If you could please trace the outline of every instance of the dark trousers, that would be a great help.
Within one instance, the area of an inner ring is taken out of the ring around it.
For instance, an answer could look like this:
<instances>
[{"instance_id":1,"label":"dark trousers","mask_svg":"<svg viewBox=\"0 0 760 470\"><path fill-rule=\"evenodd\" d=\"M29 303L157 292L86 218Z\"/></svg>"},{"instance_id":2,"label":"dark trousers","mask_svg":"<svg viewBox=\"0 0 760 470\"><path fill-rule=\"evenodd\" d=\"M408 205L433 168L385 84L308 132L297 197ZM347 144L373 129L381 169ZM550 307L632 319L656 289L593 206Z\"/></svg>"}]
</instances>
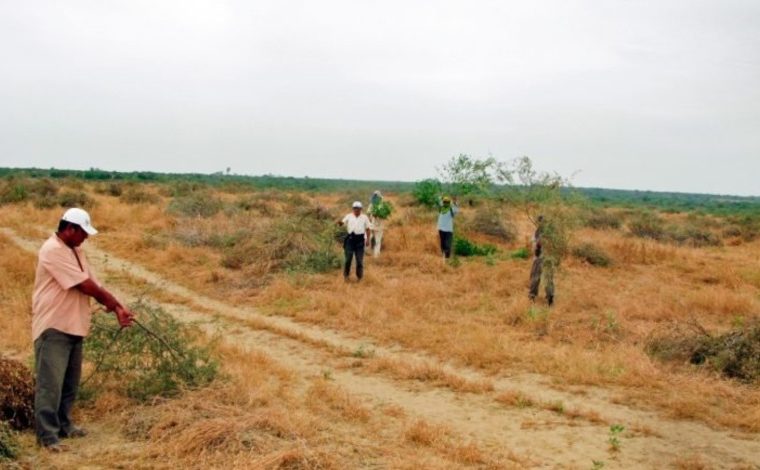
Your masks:
<instances>
[{"instance_id":1,"label":"dark trousers","mask_svg":"<svg viewBox=\"0 0 760 470\"><path fill-rule=\"evenodd\" d=\"M439 230L440 244L441 250L445 258L450 258L451 254L452 245L453 239L453 232L443 231Z\"/></svg>"},{"instance_id":2,"label":"dark trousers","mask_svg":"<svg viewBox=\"0 0 760 470\"><path fill-rule=\"evenodd\" d=\"M41 445L50 445L58 442L59 438L70 434L74 427L71 417L72 407L75 400L81 376L83 337L66 334L54 329L47 329L34 341L36 375L34 409L36 433L38 441Z\"/></svg>"},{"instance_id":3,"label":"dark trousers","mask_svg":"<svg viewBox=\"0 0 760 470\"><path fill-rule=\"evenodd\" d=\"M530 276L530 287L529 296L532 301L538 296L542 275L543 275L546 298L549 305L553 305L554 295L554 265L550 262L545 262L544 257L535 257L532 266Z\"/></svg>"},{"instance_id":4,"label":"dark trousers","mask_svg":"<svg viewBox=\"0 0 760 470\"><path fill-rule=\"evenodd\" d=\"M348 278L350 274L352 261L354 255L356 259L356 277L361 280L363 276L363 262L365 247L365 236L363 235L349 234L344 242L344 252L345 256L344 271L344 277Z\"/></svg>"}]
</instances>

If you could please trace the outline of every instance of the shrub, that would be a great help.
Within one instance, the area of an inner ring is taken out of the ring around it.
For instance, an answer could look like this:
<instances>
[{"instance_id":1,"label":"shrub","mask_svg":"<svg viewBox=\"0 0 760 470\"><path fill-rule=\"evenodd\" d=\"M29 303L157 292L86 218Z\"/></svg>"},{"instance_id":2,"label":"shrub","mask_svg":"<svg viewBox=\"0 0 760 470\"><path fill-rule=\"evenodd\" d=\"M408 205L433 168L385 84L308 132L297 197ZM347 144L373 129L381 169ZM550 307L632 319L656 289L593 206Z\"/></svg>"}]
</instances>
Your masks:
<instances>
[{"instance_id":1,"label":"shrub","mask_svg":"<svg viewBox=\"0 0 760 470\"><path fill-rule=\"evenodd\" d=\"M611 229L619 229L622 225L622 217L620 214L601 209L592 209L584 215L583 221L585 226L598 230Z\"/></svg>"},{"instance_id":2,"label":"shrub","mask_svg":"<svg viewBox=\"0 0 760 470\"><path fill-rule=\"evenodd\" d=\"M223 208L223 203L219 198L207 193L201 192L193 192L186 196L177 196L169 203L168 212L188 217L201 217L205 218L213 216Z\"/></svg>"},{"instance_id":3,"label":"shrub","mask_svg":"<svg viewBox=\"0 0 760 470\"><path fill-rule=\"evenodd\" d=\"M23 182L11 178L5 181L5 183L1 189L0 187L0 203L3 204L20 202L25 201L28 197L28 192L26 187Z\"/></svg>"},{"instance_id":4,"label":"shrub","mask_svg":"<svg viewBox=\"0 0 760 470\"><path fill-rule=\"evenodd\" d=\"M110 182L112 183L101 184L96 187L95 191L99 194L109 195L114 197L118 197L122 195L123 191L123 187L121 183Z\"/></svg>"},{"instance_id":5,"label":"shrub","mask_svg":"<svg viewBox=\"0 0 760 470\"><path fill-rule=\"evenodd\" d=\"M94 206L94 200L89 197L84 191L74 191L66 190L58 195L58 206L65 208L77 207L82 208L88 208Z\"/></svg>"},{"instance_id":6,"label":"shrub","mask_svg":"<svg viewBox=\"0 0 760 470\"><path fill-rule=\"evenodd\" d=\"M335 242L338 234L345 234L345 230L335 226L329 213L319 208L313 209L305 209L296 214L274 220L271 224L256 231L250 237L231 247L226 251L222 259L222 266L232 269L239 269L247 265L258 265L261 272L283 271L325 272L340 267L340 258Z\"/></svg>"},{"instance_id":7,"label":"shrub","mask_svg":"<svg viewBox=\"0 0 760 470\"><path fill-rule=\"evenodd\" d=\"M663 220L656 214L651 212L640 212L631 219L628 224L628 228L631 234L643 238L648 238L656 240L662 240L665 236L665 228Z\"/></svg>"},{"instance_id":8,"label":"shrub","mask_svg":"<svg viewBox=\"0 0 760 470\"><path fill-rule=\"evenodd\" d=\"M694 324L687 325L675 324L668 332L654 337L648 343L646 349L649 354L662 360L677 360L704 367L708 367L719 372L728 377L735 378L744 382L751 383L760 381L760 319L756 319L744 326L727 332L718 336L711 335L701 326Z\"/></svg>"},{"instance_id":9,"label":"shrub","mask_svg":"<svg viewBox=\"0 0 760 470\"><path fill-rule=\"evenodd\" d=\"M495 237L506 242L513 242L517 237L517 230L510 220L506 220L505 214L501 210L491 207L485 206L477 209L471 222L469 228L479 233Z\"/></svg>"},{"instance_id":10,"label":"shrub","mask_svg":"<svg viewBox=\"0 0 760 470\"><path fill-rule=\"evenodd\" d=\"M440 182L436 179L427 179L416 182L412 194L417 203L424 206L432 208L437 206L440 193L441 195L442 187Z\"/></svg>"},{"instance_id":11,"label":"shrub","mask_svg":"<svg viewBox=\"0 0 760 470\"><path fill-rule=\"evenodd\" d=\"M20 430L33 427L34 421L33 412L34 392L34 384L32 375L28 368L18 361L0 356L0 421L7 422L13 429Z\"/></svg>"},{"instance_id":12,"label":"shrub","mask_svg":"<svg viewBox=\"0 0 760 470\"><path fill-rule=\"evenodd\" d=\"M607 253L595 244L586 242L588 243L583 243L577 246L572 249L572 255L594 266L606 267L612 265L612 261Z\"/></svg>"},{"instance_id":13,"label":"shrub","mask_svg":"<svg viewBox=\"0 0 760 470\"><path fill-rule=\"evenodd\" d=\"M678 244L684 244L695 247L712 246L720 246L722 242L721 238L713 232L707 229L694 224L689 224L685 226L670 226L666 231L666 238Z\"/></svg>"},{"instance_id":14,"label":"shrub","mask_svg":"<svg viewBox=\"0 0 760 470\"><path fill-rule=\"evenodd\" d=\"M154 204L160 202L160 197L141 188L131 187L120 195L120 200L128 204Z\"/></svg>"},{"instance_id":15,"label":"shrub","mask_svg":"<svg viewBox=\"0 0 760 470\"><path fill-rule=\"evenodd\" d=\"M495 254L497 250L495 246L488 244L479 245L474 243L466 238L459 236L454 236L454 254L461 256L486 256Z\"/></svg>"},{"instance_id":16,"label":"shrub","mask_svg":"<svg viewBox=\"0 0 760 470\"><path fill-rule=\"evenodd\" d=\"M9 424L3 421L0 421L0 462L6 462L14 460L18 457L20 449L19 443L14 432Z\"/></svg>"},{"instance_id":17,"label":"shrub","mask_svg":"<svg viewBox=\"0 0 760 470\"><path fill-rule=\"evenodd\" d=\"M212 358L208 347L199 345L201 334L176 320L159 307L139 302L130 307L139 314L139 322L130 328L120 329L113 314L99 314L94 316L92 333L86 339L85 356L94 366L92 374L83 381L84 394L94 395L102 387L110 385L126 390L127 396L142 401L158 396L166 397L178 394L182 389L199 387L209 384L217 375L218 363Z\"/></svg>"}]
</instances>

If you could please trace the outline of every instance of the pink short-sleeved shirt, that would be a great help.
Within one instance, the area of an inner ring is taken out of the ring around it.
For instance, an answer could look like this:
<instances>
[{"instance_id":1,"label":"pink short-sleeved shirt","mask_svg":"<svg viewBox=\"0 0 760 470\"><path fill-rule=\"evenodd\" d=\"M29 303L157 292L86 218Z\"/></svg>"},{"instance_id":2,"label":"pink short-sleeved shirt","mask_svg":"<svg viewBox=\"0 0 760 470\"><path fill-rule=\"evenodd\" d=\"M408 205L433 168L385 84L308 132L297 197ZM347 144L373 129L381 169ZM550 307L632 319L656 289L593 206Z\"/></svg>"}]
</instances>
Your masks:
<instances>
[{"instance_id":1,"label":"pink short-sleeved shirt","mask_svg":"<svg viewBox=\"0 0 760 470\"><path fill-rule=\"evenodd\" d=\"M71 335L86 336L89 332L91 317L90 298L74 287L89 278L97 282L91 271L86 258L80 248L71 249L54 234L42 246L39 252L32 301L32 339L36 340L46 329L52 328Z\"/></svg>"}]
</instances>

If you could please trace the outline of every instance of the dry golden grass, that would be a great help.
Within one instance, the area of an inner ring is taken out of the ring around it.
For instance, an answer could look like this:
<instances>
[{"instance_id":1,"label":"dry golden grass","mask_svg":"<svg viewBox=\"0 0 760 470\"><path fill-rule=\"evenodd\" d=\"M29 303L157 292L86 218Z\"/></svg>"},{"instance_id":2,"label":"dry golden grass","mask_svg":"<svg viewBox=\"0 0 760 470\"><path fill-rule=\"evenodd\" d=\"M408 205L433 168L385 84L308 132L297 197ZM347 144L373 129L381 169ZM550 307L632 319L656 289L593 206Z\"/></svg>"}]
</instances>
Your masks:
<instances>
[{"instance_id":1,"label":"dry golden grass","mask_svg":"<svg viewBox=\"0 0 760 470\"><path fill-rule=\"evenodd\" d=\"M19 249L6 237L0 234L0 295L0 322L2 326L0 330L0 351L7 355L17 358L25 359L30 357L31 345L31 289L33 285L36 260L35 256Z\"/></svg>"},{"instance_id":2,"label":"dry golden grass","mask_svg":"<svg viewBox=\"0 0 760 470\"><path fill-rule=\"evenodd\" d=\"M379 344L419 352L446 363L473 368L496 377L523 372L546 374L564 384L594 385L610 389L620 403L659 410L666 416L691 419L738 430L760 432L760 390L685 366L660 363L647 355L643 347L653 332L668 328L670 322L696 320L711 331L724 331L741 319L760 315L760 242L705 248L686 248L628 237L621 231L578 230L576 240L591 241L609 253L615 264L610 268L596 268L569 258L557 276L557 304L549 311L540 300L533 309L526 296L530 260L466 260L457 267L444 265L438 253L434 216L399 204L385 232L384 252L376 259L367 256L365 280L360 284L343 282L339 272L310 275L266 272L260 265L234 270L221 266L222 250L208 246L188 246L178 240L192 228L230 233L241 227L253 230L293 209L284 195L270 192L245 195L222 194L225 199L251 198L256 209L241 215L218 214L208 219L192 221L167 214L168 197L153 205L128 205L115 198L94 194L93 223L103 233L90 241L98 247L139 264L197 292L231 304L257 307L263 312L373 340ZM378 421L389 420L403 438L397 445L383 440L391 467L412 468L411 462L427 466L491 465L475 444L452 446L446 430L423 421L408 422L403 410L390 406L374 412L320 377L306 383L259 355L253 367L239 350L223 350L225 368L234 385L207 392L193 392L188 400L218 404L201 410L204 419L193 418L188 403L162 403L149 410L158 420L148 423L148 443L159 460L163 452L194 467L204 463L236 465L244 459L266 469L294 461L295 469L356 463L348 453L325 456L335 449L324 442L336 436L340 442L353 442L354 435L377 436ZM28 354L31 347L27 337L13 332L28 331L30 291L34 259L0 236L0 266L3 328L0 347L15 354ZM456 392L491 393L491 381L469 381L432 363L413 363L378 357L363 359L363 370L446 387ZM12 227L21 235L42 240L54 229L60 209L37 210L27 206L5 206L0 213L0 226ZM548 408L552 405L504 390L495 399L508 406ZM305 203L334 208L341 195L298 195ZM118 397L102 397L93 407L103 413L130 413L118 406ZM521 232L516 243L498 246L504 253L525 245L530 231L526 220L515 221ZM240 437L248 432L263 433L254 461ZM577 408L561 412L595 422L604 419ZM340 426L314 432L309 426L338 420ZM329 344L297 334L294 338L329 350ZM404 454L420 447L432 449L407 462ZM200 438L207 443L202 459L192 443ZM234 420L235 426L223 429L223 420ZM158 439L159 434L173 436L171 442ZM173 297L162 300L179 303L183 300Z\"/></svg>"}]
</instances>

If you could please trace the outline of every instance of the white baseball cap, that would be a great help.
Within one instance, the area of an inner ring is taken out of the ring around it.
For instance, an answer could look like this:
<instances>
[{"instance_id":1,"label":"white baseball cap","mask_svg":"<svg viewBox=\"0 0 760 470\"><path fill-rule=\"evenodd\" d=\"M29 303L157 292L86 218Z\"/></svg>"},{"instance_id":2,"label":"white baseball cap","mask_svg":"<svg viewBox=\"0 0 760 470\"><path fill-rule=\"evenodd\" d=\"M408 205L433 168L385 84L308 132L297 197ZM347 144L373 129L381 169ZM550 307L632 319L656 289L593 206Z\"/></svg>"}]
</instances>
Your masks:
<instances>
[{"instance_id":1,"label":"white baseball cap","mask_svg":"<svg viewBox=\"0 0 760 470\"><path fill-rule=\"evenodd\" d=\"M78 208L69 208L63 215L61 219L62 220L78 225L89 235L94 235L99 232L91 225L90 215L85 210Z\"/></svg>"},{"instance_id":2,"label":"white baseball cap","mask_svg":"<svg viewBox=\"0 0 760 470\"><path fill-rule=\"evenodd\" d=\"M352 208L361 208L363 207L361 202L359 201L354 201L352 205Z\"/></svg>"}]
</instances>

